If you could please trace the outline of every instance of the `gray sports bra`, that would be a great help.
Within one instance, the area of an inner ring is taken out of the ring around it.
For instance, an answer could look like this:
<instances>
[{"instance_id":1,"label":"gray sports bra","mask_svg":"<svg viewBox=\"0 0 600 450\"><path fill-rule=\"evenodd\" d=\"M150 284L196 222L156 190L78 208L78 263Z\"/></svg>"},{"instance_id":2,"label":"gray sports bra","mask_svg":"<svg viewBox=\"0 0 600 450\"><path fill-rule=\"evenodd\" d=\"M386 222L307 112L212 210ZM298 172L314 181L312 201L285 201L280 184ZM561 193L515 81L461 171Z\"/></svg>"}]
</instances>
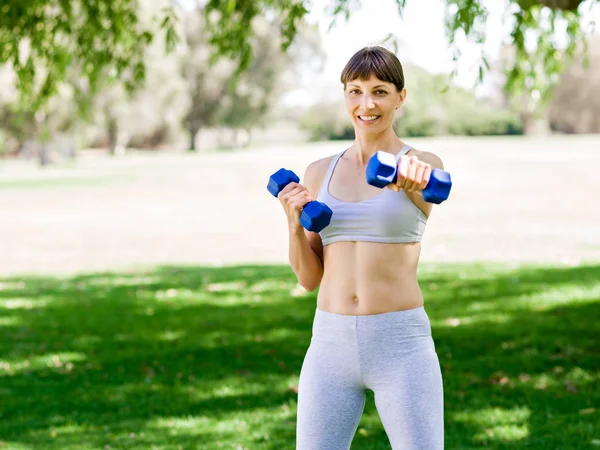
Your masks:
<instances>
[{"instance_id":1,"label":"gray sports bra","mask_svg":"<svg viewBox=\"0 0 600 450\"><path fill-rule=\"evenodd\" d=\"M330 224L319 233L321 237L323 246L340 241L364 241L386 243L396 243L419 242L422 237L428 217L411 201L403 190L396 192L387 188L382 189L382 192L371 198L358 202L343 202L330 195L329 186L331 178L337 163L346 150L335 156L330 164L317 196L317 200L329 206L333 212ZM411 147L407 145L396 155L396 161L402 155L408 152Z\"/></svg>"}]
</instances>

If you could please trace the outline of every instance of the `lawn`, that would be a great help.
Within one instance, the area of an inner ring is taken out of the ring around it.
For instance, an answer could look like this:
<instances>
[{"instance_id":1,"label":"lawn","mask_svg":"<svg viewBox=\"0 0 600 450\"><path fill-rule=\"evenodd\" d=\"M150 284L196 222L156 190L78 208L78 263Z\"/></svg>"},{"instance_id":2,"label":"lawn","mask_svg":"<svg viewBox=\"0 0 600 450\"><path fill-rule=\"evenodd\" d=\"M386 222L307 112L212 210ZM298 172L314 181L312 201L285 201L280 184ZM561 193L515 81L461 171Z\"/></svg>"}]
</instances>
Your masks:
<instances>
[{"instance_id":1,"label":"lawn","mask_svg":"<svg viewBox=\"0 0 600 450\"><path fill-rule=\"evenodd\" d=\"M63 276L3 276L0 280L0 449L129 449L294 449L297 378L310 337L316 294L298 290L293 272L286 265L177 266L109 273L101 272ZM446 449L588 449L600 446L600 265L559 266L491 264L426 264L420 268L420 279L442 367L445 389ZM390 449L370 395L352 449Z\"/></svg>"}]
</instances>

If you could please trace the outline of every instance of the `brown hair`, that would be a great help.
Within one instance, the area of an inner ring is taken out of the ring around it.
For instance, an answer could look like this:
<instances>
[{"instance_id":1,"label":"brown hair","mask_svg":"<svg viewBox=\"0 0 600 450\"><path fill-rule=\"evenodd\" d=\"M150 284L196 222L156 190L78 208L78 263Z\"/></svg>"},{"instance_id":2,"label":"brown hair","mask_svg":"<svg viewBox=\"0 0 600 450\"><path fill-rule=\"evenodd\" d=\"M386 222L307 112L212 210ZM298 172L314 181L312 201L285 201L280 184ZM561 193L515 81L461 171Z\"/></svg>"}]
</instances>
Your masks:
<instances>
[{"instance_id":1,"label":"brown hair","mask_svg":"<svg viewBox=\"0 0 600 450\"><path fill-rule=\"evenodd\" d=\"M400 93L404 87L404 75L402 66L396 55L392 52L380 46L364 47L352 56L341 73L341 81L345 88L348 82L357 79L364 81L368 80L371 75L375 75L380 80L394 84Z\"/></svg>"}]
</instances>

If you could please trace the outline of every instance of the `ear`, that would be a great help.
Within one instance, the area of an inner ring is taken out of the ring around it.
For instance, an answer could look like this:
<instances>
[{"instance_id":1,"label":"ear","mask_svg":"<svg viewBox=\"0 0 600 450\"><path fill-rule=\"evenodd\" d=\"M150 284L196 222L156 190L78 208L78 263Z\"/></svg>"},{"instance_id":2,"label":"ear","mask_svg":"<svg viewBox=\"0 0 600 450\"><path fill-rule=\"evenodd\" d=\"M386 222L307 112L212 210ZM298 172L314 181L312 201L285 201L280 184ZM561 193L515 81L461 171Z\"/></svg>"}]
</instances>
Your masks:
<instances>
[{"instance_id":1,"label":"ear","mask_svg":"<svg viewBox=\"0 0 600 450\"><path fill-rule=\"evenodd\" d=\"M396 105L396 109L397 109L402 105L406 98L407 94L406 88L403 88L401 92L399 92L398 96L398 100Z\"/></svg>"}]
</instances>

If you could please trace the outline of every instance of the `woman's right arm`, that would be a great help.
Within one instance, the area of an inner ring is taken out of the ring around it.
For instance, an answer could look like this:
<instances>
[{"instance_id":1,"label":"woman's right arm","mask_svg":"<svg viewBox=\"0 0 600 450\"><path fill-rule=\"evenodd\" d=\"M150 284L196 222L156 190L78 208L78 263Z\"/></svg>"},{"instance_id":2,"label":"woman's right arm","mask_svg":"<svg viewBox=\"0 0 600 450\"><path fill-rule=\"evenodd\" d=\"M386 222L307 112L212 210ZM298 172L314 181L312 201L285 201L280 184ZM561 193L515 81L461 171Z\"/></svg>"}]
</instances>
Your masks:
<instances>
[{"instance_id":1,"label":"woman's right arm","mask_svg":"<svg viewBox=\"0 0 600 450\"><path fill-rule=\"evenodd\" d=\"M278 196L288 219L289 235L289 262L298 279L301 286L311 292L319 286L323 275L323 252L320 234L305 230L299 222L303 206L307 203L314 200L318 191L320 175L322 164L320 160L307 167L304 178L306 187L296 183L289 183ZM314 198L311 192L315 193Z\"/></svg>"},{"instance_id":2,"label":"woman's right arm","mask_svg":"<svg viewBox=\"0 0 600 450\"><path fill-rule=\"evenodd\" d=\"M289 258L290 264L298 279L299 284L305 289L310 292L314 291L320 284L323 274L323 264L321 259L317 254L306 234L311 232L306 231L301 225L298 229L290 227L289 240Z\"/></svg>"}]
</instances>

